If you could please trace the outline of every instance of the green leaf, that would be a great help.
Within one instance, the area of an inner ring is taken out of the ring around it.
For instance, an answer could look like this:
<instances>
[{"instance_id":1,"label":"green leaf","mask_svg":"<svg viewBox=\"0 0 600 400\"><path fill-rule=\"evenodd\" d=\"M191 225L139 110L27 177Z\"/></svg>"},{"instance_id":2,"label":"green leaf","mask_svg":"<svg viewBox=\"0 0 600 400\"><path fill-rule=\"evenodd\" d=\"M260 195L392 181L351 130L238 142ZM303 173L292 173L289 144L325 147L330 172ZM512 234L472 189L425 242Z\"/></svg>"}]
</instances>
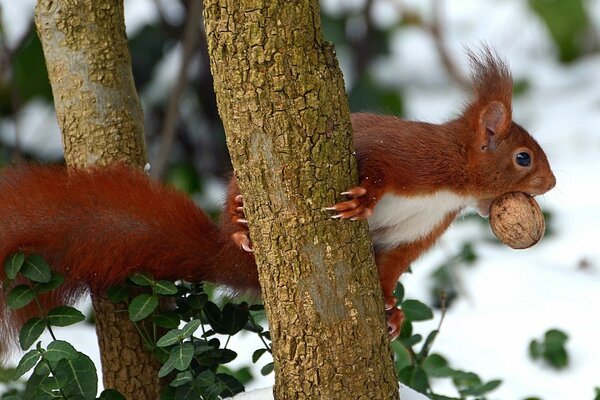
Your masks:
<instances>
[{"instance_id":1,"label":"green leaf","mask_svg":"<svg viewBox=\"0 0 600 400\"><path fill-rule=\"evenodd\" d=\"M211 386L216 382L216 375L213 371L209 370L204 370L192 381L192 386L198 389L205 390Z\"/></svg>"},{"instance_id":2,"label":"green leaf","mask_svg":"<svg viewBox=\"0 0 600 400\"><path fill-rule=\"evenodd\" d=\"M564 347L556 348L548 348L548 346L544 352L544 358L551 366L555 368L560 369L567 367L569 361L567 352Z\"/></svg>"},{"instance_id":3,"label":"green leaf","mask_svg":"<svg viewBox=\"0 0 600 400\"><path fill-rule=\"evenodd\" d=\"M59 340L55 340L48 345L47 350L43 357L52 362L56 362L64 358L71 360L76 360L79 356L79 354L75 348L69 343L65 341Z\"/></svg>"},{"instance_id":4,"label":"green leaf","mask_svg":"<svg viewBox=\"0 0 600 400\"><path fill-rule=\"evenodd\" d=\"M15 279L16 276L23 264L25 257L23 253L19 252L12 255L5 260L4 267L5 272L7 277L11 280Z\"/></svg>"},{"instance_id":5,"label":"green leaf","mask_svg":"<svg viewBox=\"0 0 600 400\"><path fill-rule=\"evenodd\" d=\"M63 327L72 325L85 320L85 316L78 310L72 307L66 306L61 306L53 309L49 312L47 318L50 325Z\"/></svg>"},{"instance_id":6,"label":"green leaf","mask_svg":"<svg viewBox=\"0 0 600 400\"><path fill-rule=\"evenodd\" d=\"M45 376L51 373L48 363L44 362L39 362L34 369L33 374L39 375L41 376ZM41 355L41 350L37 349L36 349Z\"/></svg>"},{"instance_id":7,"label":"green leaf","mask_svg":"<svg viewBox=\"0 0 600 400\"><path fill-rule=\"evenodd\" d=\"M26 277L32 281L42 283L46 283L50 281L52 276L51 270L49 266L43 258L43 257L37 254L32 254L26 258L21 269L21 273Z\"/></svg>"},{"instance_id":8,"label":"green leaf","mask_svg":"<svg viewBox=\"0 0 600 400\"><path fill-rule=\"evenodd\" d=\"M589 18L583 0L529 0L529 5L538 15L545 24L549 32L559 51L561 61L565 62L569 62L578 58L585 50L586 35L590 27Z\"/></svg>"},{"instance_id":9,"label":"green leaf","mask_svg":"<svg viewBox=\"0 0 600 400\"><path fill-rule=\"evenodd\" d=\"M394 296L397 300L397 304L401 304L403 300L405 294L403 285L399 282L396 285L396 287L393 293Z\"/></svg>"},{"instance_id":10,"label":"green leaf","mask_svg":"<svg viewBox=\"0 0 600 400\"><path fill-rule=\"evenodd\" d=\"M183 340L182 331L178 329L173 329L169 331L158 340L156 344L159 347L166 347L177 343Z\"/></svg>"},{"instance_id":11,"label":"green leaf","mask_svg":"<svg viewBox=\"0 0 600 400\"><path fill-rule=\"evenodd\" d=\"M273 372L274 368L274 364L275 363L271 362L262 367L260 371L261 375L266 376Z\"/></svg>"},{"instance_id":12,"label":"green leaf","mask_svg":"<svg viewBox=\"0 0 600 400\"><path fill-rule=\"evenodd\" d=\"M205 293L199 293L201 294L196 294L188 296L188 303L191 308L195 310L199 310L203 309L205 305L209 300L208 295Z\"/></svg>"},{"instance_id":13,"label":"green leaf","mask_svg":"<svg viewBox=\"0 0 600 400\"><path fill-rule=\"evenodd\" d=\"M409 352L403 344L398 341L394 341L390 344L394 353L394 365L397 373L406 367L412 364L412 360L411 356Z\"/></svg>"},{"instance_id":14,"label":"green leaf","mask_svg":"<svg viewBox=\"0 0 600 400\"><path fill-rule=\"evenodd\" d=\"M174 329L178 327L180 323L180 319L178 315L172 312L157 312L152 318L152 322L158 326L167 329Z\"/></svg>"},{"instance_id":15,"label":"green leaf","mask_svg":"<svg viewBox=\"0 0 600 400\"><path fill-rule=\"evenodd\" d=\"M533 341L532 339L529 345L529 354L531 358L535 360L539 358L542 354L543 350L543 346L536 340L534 339Z\"/></svg>"},{"instance_id":16,"label":"green leaf","mask_svg":"<svg viewBox=\"0 0 600 400\"><path fill-rule=\"evenodd\" d=\"M252 356L252 362L255 363L259 360L262 355L267 351L265 348L263 348L255 350Z\"/></svg>"},{"instance_id":17,"label":"green leaf","mask_svg":"<svg viewBox=\"0 0 600 400\"><path fill-rule=\"evenodd\" d=\"M117 391L113 389L105 389L100 395L99 400L126 400L126 399L122 394Z\"/></svg>"},{"instance_id":18,"label":"green leaf","mask_svg":"<svg viewBox=\"0 0 600 400\"><path fill-rule=\"evenodd\" d=\"M37 34L33 32L22 42L24 43L13 57L13 79L18 89L20 100L24 102L35 97L41 97L48 101L52 102L52 93L49 81L41 44Z\"/></svg>"},{"instance_id":19,"label":"green leaf","mask_svg":"<svg viewBox=\"0 0 600 400\"><path fill-rule=\"evenodd\" d=\"M410 348L418 343L422 340L422 336L419 334L415 334L409 338L403 339L405 338L400 338L397 340L405 346L405 347Z\"/></svg>"},{"instance_id":20,"label":"green leaf","mask_svg":"<svg viewBox=\"0 0 600 400\"><path fill-rule=\"evenodd\" d=\"M169 385L172 387L177 387L192 381L193 380L193 376L191 372L189 371L186 371L178 373L173 381L171 381Z\"/></svg>"},{"instance_id":21,"label":"green leaf","mask_svg":"<svg viewBox=\"0 0 600 400\"><path fill-rule=\"evenodd\" d=\"M264 330L264 328L251 319L250 318L244 327L245 330L256 333L262 333Z\"/></svg>"},{"instance_id":22,"label":"green leaf","mask_svg":"<svg viewBox=\"0 0 600 400\"><path fill-rule=\"evenodd\" d=\"M51 273L51 278L49 282L43 283L38 284L35 288L35 292L38 294L45 293L56 289L61 286L64 282L64 277L60 274L53 271Z\"/></svg>"},{"instance_id":23,"label":"green leaf","mask_svg":"<svg viewBox=\"0 0 600 400\"><path fill-rule=\"evenodd\" d=\"M411 300L405 300L402 304L402 309L405 315L406 319L413 321L421 321L428 320L433 318L433 314L431 310L428 306L421 302L417 300L409 299Z\"/></svg>"},{"instance_id":24,"label":"green leaf","mask_svg":"<svg viewBox=\"0 0 600 400\"><path fill-rule=\"evenodd\" d=\"M250 314L247 307L243 307L230 303L225 304L222 311L212 302L207 302L204 308L206 318L212 328L216 333L228 335L233 335L243 329L250 317Z\"/></svg>"},{"instance_id":25,"label":"green leaf","mask_svg":"<svg viewBox=\"0 0 600 400\"><path fill-rule=\"evenodd\" d=\"M266 310L265 309L263 304L254 304L250 306L249 305L249 310L254 312L258 312Z\"/></svg>"},{"instance_id":26,"label":"green leaf","mask_svg":"<svg viewBox=\"0 0 600 400\"><path fill-rule=\"evenodd\" d=\"M186 342L175 347L171 350L169 359L173 364L174 368L180 371L183 371L189 367L193 358L194 354L194 346L192 343Z\"/></svg>"},{"instance_id":27,"label":"green leaf","mask_svg":"<svg viewBox=\"0 0 600 400\"><path fill-rule=\"evenodd\" d=\"M174 369L174 367L173 362L169 358L162 366L158 372L158 378L162 378L166 376L171 373Z\"/></svg>"},{"instance_id":28,"label":"green leaf","mask_svg":"<svg viewBox=\"0 0 600 400\"><path fill-rule=\"evenodd\" d=\"M400 333L399 339L407 339L411 337L413 333L413 327L412 322L405 318L401 328Z\"/></svg>"},{"instance_id":29,"label":"green leaf","mask_svg":"<svg viewBox=\"0 0 600 400\"><path fill-rule=\"evenodd\" d=\"M108 289L107 294L108 299L113 303L118 303L122 302L126 300L129 294L129 290L126 286L118 284L113 286Z\"/></svg>"},{"instance_id":30,"label":"green leaf","mask_svg":"<svg viewBox=\"0 0 600 400\"><path fill-rule=\"evenodd\" d=\"M85 399L95 399L98 387L98 383L97 372L93 362L88 356L78 351L78 357L74 359L70 359L64 358L59 361L54 369L54 374L61 385L61 390L68 398L81 396Z\"/></svg>"},{"instance_id":31,"label":"green leaf","mask_svg":"<svg viewBox=\"0 0 600 400\"><path fill-rule=\"evenodd\" d=\"M6 301L7 306L12 309L17 309L22 308L29 304L35 297L35 293L29 285L22 284L15 287L11 290L7 296Z\"/></svg>"},{"instance_id":32,"label":"green leaf","mask_svg":"<svg viewBox=\"0 0 600 400\"><path fill-rule=\"evenodd\" d=\"M202 321L198 320L193 320L183 325L185 326L181 329L181 333L182 337L187 338L191 337L194 333L200 326Z\"/></svg>"},{"instance_id":33,"label":"green leaf","mask_svg":"<svg viewBox=\"0 0 600 400\"><path fill-rule=\"evenodd\" d=\"M35 373L28 379L23 397L25 399L45 400L48 399L56 399L54 391L58 390L58 384L55 378L49 376L50 370L46 368L46 374L41 374Z\"/></svg>"},{"instance_id":34,"label":"green leaf","mask_svg":"<svg viewBox=\"0 0 600 400\"><path fill-rule=\"evenodd\" d=\"M160 393L160 400L179 400L181 399L176 399L176 388L174 388L170 386L167 386L163 387Z\"/></svg>"},{"instance_id":35,"label":"green leaf","mask_svg":"<svg viewBox=\"0 0 600 400\"><path fill-rule=\"evenodd\" d=\"M474 373L457 370L452 372L452 379L456 387L460 390L466 388L477 386L482 384L482 382L478 375Z\"/></svg>"},{"instance_id":36,"label":"green leaf","mask_svg":"<svg viewBox=\"0 0 600 400\"><path fill-rule=\"evenodd\" d=\"M154 355L161 364L164 364L168 359L170 354L167 348L159 347L155 346L152 350L153 355Z\"/></svg>"},{"instance_id":37,"label":"green leaf","mask_svg":"<svg viewBox=\"0 0 600 400\"><path fill-rule=\"evenodd\" d=\"M556 329L551 329L546 332L544 336L546 345L559 345L561 346L565 344L568 339L568 335L564 332L560 330Z\"/></svg>"},{"instance_id":38,"label":"green leaf","mask_svg":"<svg viewBox=\"0 0 600 400\"><path fill-rule=\"evenodd\" d=\"M142 273L132 275L128 279L136 285L144 287L149 287L153 285L154 281L150 275Z\"/></svg>"},{"instance_id":39,"label":"green leaf","mask_svg":"<svg viewBox=\"0 0 600 400\"><path fill-rule=\"evenodd\" d=\"M142 320L148 316L157 308L158 304L158 297L147 294L142 294L135 297L131 302L129 306L129 316L132 321L136 322Z\"/></svg>"},{"instance_id":40,"label":"green leaf","mask_svg":"<svg viewBox=\"0 0 600 400\"><path fill-rule=\"evenodd\" d=\"M46 326L46 321L38 317L34 317L26 322L21 329L19 335L19 342L22 350L25 350L32 346L39 338L45 330Z\"/></svg>"},{"instance_id":41,"label":"green leaf","mask_svg":"<svg viewBox=\"0 0 600 400\"><path fill-rule=\"evenodd\" d=\"M227 349L216 348L206 354L210 354L209 355L213 362L220 364L226 364L232 361L237 357L237 354L234 350Z\"/></svg>"},{"instance_id":42,"label":"green leaf","mask_svg":"<svg viewBox=\"0 0 600 400\"><path fill-rule=\"evenodd\" d=\"M452 370L449 366L448 362L445 358L438 354L431 354L424 360L423 364L423 368L426 372L429 377L447 377L452 374Z\"/></svg>"},{"instance_id":43,"label":"green leaf","mask_svg":"<svg viewBox=\"0 0 600 400\"><path fill-rule=\"evenodd\" d=\"M36 350L31 350L23 355L18 364L14 372L14 380L18 380L22 376L30 370L37 364L41 357L40 351Z\"/></svg>"},{"instance_id":44,"label":"green leaf","mask_svg":"<svg viewBox=\"0 0 600 400\"><path fill-rule=\"evenodd\" d=\"M399 372L398 379L403 383L409 386L413 389L421 393L425 394L429 386L427 376L424 370L419 367L415 366L408 366Z\"/></svg>"},{"instance_id":45,"label":"green leaf","mask_svg":"<svg viewBox=\"0 0 600 400\"><path fill-rule=\"evenodd\" d=\"M175 284L171 282L163 280L159 280L152 285L152 290L153 288L154 293L164 295L171 295L175 294L179 291L178 290Z\"/></svg>"},{"instance_id":46,"label":"green leaf","mask_svg":"<svg viewBox=\"0 0 600 400\"><path fill-rule=\"evenodd\" d=\"M245 390L243 384L235 377L228 374L219 373L215 375L217 379L224 387L224 388L221 394L225 396L234 396L239 393L243 392ZM249 380L253 378L250 377Z\"/></svg>"},{"instance_id":47,"label":"green leaf","mask_svg":"<svg viewBox=\"0 0 600 400\"><path fill-rule=\"evenodd\" d=\"M433 330L427 337L417 357L420 361L424 359L428 356L434 341L437 336L439 332L438 330Z\"/></svg>"},{"instance_id":48,"label":"green leaf","mask_svg":"<svg viewBox=\"0 0 600 400\"><path fill-rule=\"evenodd\" d=\"M461 395L474 396L481 396L491 391L496 389L503 382L500 380L493 380L484 384L482 383L473 385L464 389L460 390Z\"/></svg>"}]
</instances>

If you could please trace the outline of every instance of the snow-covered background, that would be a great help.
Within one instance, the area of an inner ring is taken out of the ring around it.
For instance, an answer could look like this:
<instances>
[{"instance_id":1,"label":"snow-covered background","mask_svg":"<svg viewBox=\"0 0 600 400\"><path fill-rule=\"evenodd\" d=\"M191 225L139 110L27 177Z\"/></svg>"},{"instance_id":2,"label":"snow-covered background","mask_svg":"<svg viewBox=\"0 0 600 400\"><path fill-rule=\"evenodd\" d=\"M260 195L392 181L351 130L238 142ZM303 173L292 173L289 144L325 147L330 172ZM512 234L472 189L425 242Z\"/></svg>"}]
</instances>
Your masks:
<instances>
[{"instance_id":1,"label":"snow-covered background","mask_svg":"<svg viewBox=\"0 0 600 400\"><path fill-rule=\"evenodd\" d=\"M529 250L521 251L485 244L477 247L481 260L462 277L465 293L448 312L433 350L446 356L454 367L475 371L486 380L499 378L504 382L490 397L496 399L523 399L531 395L546 399L593 399L594 387L600 387L600 319L596 313L600 306L600 137L600 54L584 58L568 65L560 64L554 54L555 49L543 25L522 0L460 0L445 3L445 38L455 62L466 70L463 48L486 42L496 48L510 63L515 79L529 81L530 91L514 100L514 118L531 132L546 150L558 182L555 189L537 201L553 213L556 233ZM442 67L429 35L419 28L401 29L394 41L394 58L378 62L377 69L384 80L403 82L405 107L409 118L440 122L461 110L466 94L452 83ZM429 274L463 239L479 235L480 227L465 223L451 228L436 247L413 266L414 273L403 278L408 297L428 301ZM542 336L548 328L560 328L568 333L569 368L559 372L531 361L527 353L529 341ZM34 0L0 0L8 39L15 40L25 29L23 23L32 12ZM126 15L129 30L136 29L144 19L157 18L150 0L128 0ZM65 330L57 333L99 361L93 330ZM54 125L52 113L40 105L28 111L38 119L22 118L33 127L20 127L25 132L39 133L34 124ZM229 347L240 352L239 364L249 363L251 351L259 346L250 335L238 337ZM392 20L395 0L380 0L378 8L383 24ZM54 151L61 146L56 128L50 128L48 137L41 141L42 150ZM403 0L407 4L427 14L430 1ZM595 21L600 21L600 0L586 2ZM437 326L439 314L433 322L416 324L416 329L426 334ZM350 7L359 0L329 0L330 7ZM248 389L272 385L273 375L253 382ZM454 394L449 386L443 382L435 386L441 393ZM3 140L9 130L0 123Z\"/></svg>"}]
</instances>

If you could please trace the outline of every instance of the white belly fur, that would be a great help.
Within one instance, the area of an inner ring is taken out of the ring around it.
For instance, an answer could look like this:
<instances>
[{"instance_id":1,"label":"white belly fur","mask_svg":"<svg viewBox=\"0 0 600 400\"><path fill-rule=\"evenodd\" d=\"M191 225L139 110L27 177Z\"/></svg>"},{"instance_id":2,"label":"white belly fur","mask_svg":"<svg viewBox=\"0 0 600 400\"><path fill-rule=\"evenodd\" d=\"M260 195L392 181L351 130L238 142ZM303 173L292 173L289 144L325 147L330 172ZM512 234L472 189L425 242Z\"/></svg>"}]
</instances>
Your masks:
<instances>
[{"instance_id":1,"label":"white belly fur","mask_svg":"<svg viewBox=\"0 0 600 400\"><path fill-rule=\"evenodd\" d=\"M425 236L441 223L448 213L457 211L475 202L471 198L459 195L449 191L440 191L430 195L405 197L391 194L384 195L375 207L372 216L368 218L369 227L374 244L377 249L393 248L401 244L411 243Z\"/></svg>"}]
</instances>

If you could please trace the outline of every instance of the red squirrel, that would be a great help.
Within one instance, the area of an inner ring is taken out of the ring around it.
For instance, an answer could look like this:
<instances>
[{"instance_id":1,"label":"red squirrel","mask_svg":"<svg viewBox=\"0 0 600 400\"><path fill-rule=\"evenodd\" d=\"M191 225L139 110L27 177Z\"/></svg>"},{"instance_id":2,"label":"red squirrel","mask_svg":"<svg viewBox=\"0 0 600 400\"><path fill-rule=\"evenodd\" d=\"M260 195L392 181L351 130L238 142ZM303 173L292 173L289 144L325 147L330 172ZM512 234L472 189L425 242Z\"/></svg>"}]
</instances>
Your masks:
<instances>
[{"instance_id":1,"label":"red squirrel","mask_svg":"<svg viewBox=\"0 0 600 400\"><path fill-rule=\"evenodd\" d=\"M397 337L404 316L396 307L396 300L393 294L398 279L418 257L431 247L463 209L470 206L478 210L481 215L487 216L493 199L508 192L519 191L535 196L545 193L555 186L556 181L543 150L527 131L512 120L512 77L506 65L492 50L485 48L478 54L470 52L474 98L457 118L442 124L408 121L392 116L354 113L351 118L359 173L359 185L340 194L350 199L325 208L336 213L332 218L349 219L367 219L372 240L387 314L390 337ZM250 245L240 197L235 191L228 195L230 216L242 228L231 236L240 248L249 249Z\"/></svg>"},{"instance_id":2,"label":"red squirrel","mask_svg":"<svg viewBox=\"0 0 600 400\"><path fill-rule=\"evenodd\" d=\"M253 255L243 249L249 242L236 182L232 179L221 225L215 224L183 194L153 182L141 172L122 165L67 172L64 168L20 165L0 172L0 263L13 252L40 253L55 270L65 275L65 285L56 292L42 298L47 308L72 301L88 288L100 293L135 272L148 272L158 279L206 280L244 290L260 290ZM477 206L486 212L492 199L506 192L517 191L538 195L552 189L555 181L544 152L531 136L511 119L512 80L505 64L487 50L479 56L472 56L475 98L458 118L441 125L407 121L395 117L354 113L352 120L360 177L360 185L342 193L352 198L330 207L339 218L368 218L392 337L398 334L402 315L396 307L392 292L401 273L441 235L465 206ZM36 312L31 307L13 312L7 310L4 294L0 294L0 334L11 334ZM4 271L0 268L0 281L4 280Z\"/></svg>"}]
</instances>

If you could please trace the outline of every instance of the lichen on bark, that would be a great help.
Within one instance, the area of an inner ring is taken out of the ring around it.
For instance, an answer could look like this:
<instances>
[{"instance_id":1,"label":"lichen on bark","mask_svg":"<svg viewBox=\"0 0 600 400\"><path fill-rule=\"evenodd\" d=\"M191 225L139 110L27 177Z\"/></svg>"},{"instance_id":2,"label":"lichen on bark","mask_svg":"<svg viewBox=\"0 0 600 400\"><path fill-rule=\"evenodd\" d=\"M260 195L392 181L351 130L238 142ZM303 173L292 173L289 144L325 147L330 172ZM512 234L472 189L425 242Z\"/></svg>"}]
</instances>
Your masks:
<instances>
[{"instance_id":1,"label":"lichen on bark","mask_svg":"<svg viewBox=\"0 0 600 400\"><path fill-rule=\"evenodd\" d=\"M35 22L43 47L54 97L58 121L62 132L65 151L78 167L126 159L139 167L145 163L145 143L143 139L143 119L141 107L133 82L130 57L125 32L123 1L107 0L73 0L69 1L39 0L36 9Z\"/></svg>"},{"instance_id":2,"label":"lichen on bark","mask_svg":"<svg viewBox=\"0 0 600 400\"><path fill-rule=\"evenodd\" d=\"M42 44L53 92L58 121L62 132L66 163L71 168L83 168L94 164L105 165L119 161L140 167L146 164L142 109L133 82L130 59L125 32L123 0L39 0L36 9L35 22ZM158 398L162 383L157 374L160 365L151 353L145 350L140 335L131 322L123 305L113 304L101 293L91 293L97 321L96 325L101 356L104 387L116 389L130 399Z\"/></svg>"},{"instance_id":3,"label":"lichen on bark","mask_svg":"<svg viewBox=\"0 0 600 400\"><path fill-rule=\"evenodd\" d=\"M219 111L224 122L229 150L245 201L271 333L273 338L276 379L275 393L276 399L395 399L398 395L384 321L383 304L365 224L351 221L332 221L322 208L339 200L341 191L356 183L356 167L351 148L351 127L342 76L330 44L322 40L318 1L206 0L205 5L205 22Z\"/></svg>"}]
</instances>

